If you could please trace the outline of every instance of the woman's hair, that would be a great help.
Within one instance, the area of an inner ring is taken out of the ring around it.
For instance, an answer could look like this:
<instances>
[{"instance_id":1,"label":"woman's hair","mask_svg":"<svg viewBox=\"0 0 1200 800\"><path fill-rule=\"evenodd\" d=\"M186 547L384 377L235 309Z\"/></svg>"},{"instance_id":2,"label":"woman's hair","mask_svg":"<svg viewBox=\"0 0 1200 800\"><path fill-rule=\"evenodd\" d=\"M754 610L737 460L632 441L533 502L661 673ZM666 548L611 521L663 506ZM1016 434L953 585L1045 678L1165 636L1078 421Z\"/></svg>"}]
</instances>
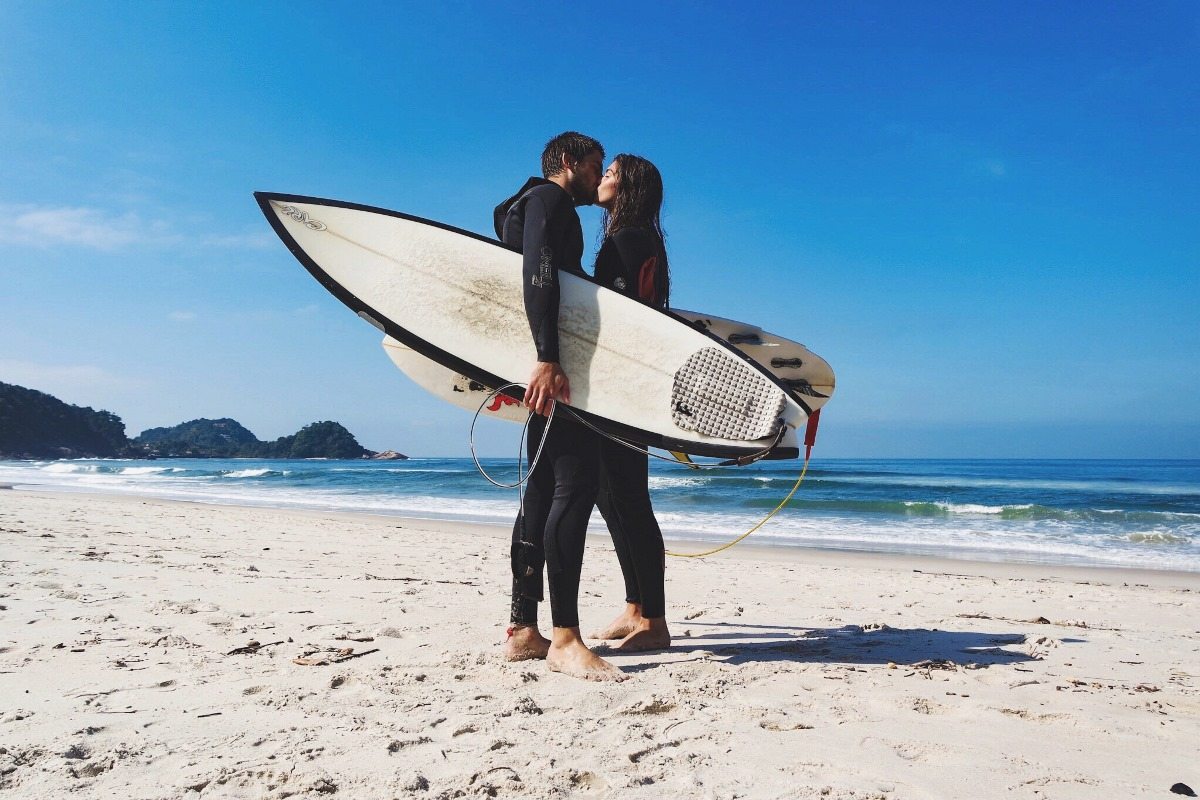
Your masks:
<instances>
[{"instance_id":1,"label":"woman's hair","mask_svg":"<svg viewBox=\"0 0 1200 800\"><path fill-rule=\"evenodd\" d=\"M603 235L609 237L623 228L634 227L648 229L656 240L659 251L659 262L655 278L655 295L664 308L669 305L670 278L665 243L665 234L661 226L660 213L663 200L663 183L659 170L648 160L639 156L621 153L614 157L614 162L618 167L618 185L612 208L604 211L602 223Z\"/></svg>"}]
</instances>

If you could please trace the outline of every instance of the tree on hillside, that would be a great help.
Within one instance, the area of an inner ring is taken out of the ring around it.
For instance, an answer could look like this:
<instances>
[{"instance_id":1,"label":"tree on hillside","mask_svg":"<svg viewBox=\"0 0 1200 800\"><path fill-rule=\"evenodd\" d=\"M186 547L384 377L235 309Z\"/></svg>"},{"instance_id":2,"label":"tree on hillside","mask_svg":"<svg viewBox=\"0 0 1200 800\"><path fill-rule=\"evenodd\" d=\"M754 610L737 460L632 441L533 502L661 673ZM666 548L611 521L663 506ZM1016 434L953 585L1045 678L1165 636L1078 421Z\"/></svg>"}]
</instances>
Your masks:
<instances>
[{"instance_id":1,"label":"tree on hillside","mask_svg":"<svg viewBox=\"0 0 1200 800\"><path fill-rule=\"evenodd\" d=\"M0 453L13 457L53 458L70 457L115 457L126 455L130 447L121 418L111 412L67 404L44 392L0 382Z\"/></svg>"}]
</instances>

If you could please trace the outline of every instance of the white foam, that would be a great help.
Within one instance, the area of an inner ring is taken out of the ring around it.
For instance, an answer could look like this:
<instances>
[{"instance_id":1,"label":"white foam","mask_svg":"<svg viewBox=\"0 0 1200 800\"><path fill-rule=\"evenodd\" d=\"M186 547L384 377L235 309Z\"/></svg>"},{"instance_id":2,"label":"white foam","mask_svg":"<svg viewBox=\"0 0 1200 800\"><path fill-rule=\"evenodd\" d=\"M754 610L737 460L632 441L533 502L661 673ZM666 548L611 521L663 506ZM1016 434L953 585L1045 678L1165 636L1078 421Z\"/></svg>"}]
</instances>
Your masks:
<instances>
[{"instance_id":1,"label":"white foam","mask_svg":"<svg viewBox=\"0 0 1200 800\"><path fill-rule=\"evenodd\" d=\"M99 466L87 464L79 464L64 462L56 462L40 467L42 471L54 474L66 474L95 473L99 471Z\"/></svg>"},{"instance_id":2,"label":"white foam","mask_svg":"<svg viewBox=\"0 0 1200 800\"><path fill-rule=\"evenodd\" d=\"M648 479L648 485L650 489L659 489L703 486L706 485L705 479L700 478L678 477L650 476Z\"/></svg>"},{"instance_id":3,"label":"white foam","mask_svg":"<svg viewBox=\"0 0 1200 800\"><path fill-rule=\"evenodd\" d=\"M979 504L968 504L934 503L951 514L974 515L997 515L1013 509L1024 509L1031 508L1032 504L1001 506L995 506ZM906 505L914 505L914 503L906 503Z\"/></svg>"}]
</instances>

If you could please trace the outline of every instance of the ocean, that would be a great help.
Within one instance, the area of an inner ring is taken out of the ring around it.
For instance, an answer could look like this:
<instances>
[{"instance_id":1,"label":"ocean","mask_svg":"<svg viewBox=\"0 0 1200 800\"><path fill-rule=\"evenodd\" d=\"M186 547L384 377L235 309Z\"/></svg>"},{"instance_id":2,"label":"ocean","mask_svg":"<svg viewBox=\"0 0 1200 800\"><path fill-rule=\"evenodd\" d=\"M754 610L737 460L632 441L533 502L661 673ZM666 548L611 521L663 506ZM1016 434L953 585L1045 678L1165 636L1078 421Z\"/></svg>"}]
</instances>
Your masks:
<instances>
[{"instance_id":1,"label":"ocean","mask_svg":"<svg viewBox=\"0 0 1200 800\"><path fill-rule=\"evenodd\" d=\"M1200 460L859 460L814 458L805 481L787 507L748 540L761 545L908 554L1002 561L1200 571ZM467 458L416 458L398 462L316 460L180 459L154 460L0 461L0 482L24 487L140 495L194 501L448 519L510 525L518 504L517 491L492 487ZM652 460L650 483L655 508L666 539L719 543L735 537L756 523L784 498L800 473L799 461L761 463L746 467L699 471ZM486 459L483 466L505 483L516 480L514 459ZM596 513L591 524L597 534L606 530Z\"/></svg>"}]
</instances>

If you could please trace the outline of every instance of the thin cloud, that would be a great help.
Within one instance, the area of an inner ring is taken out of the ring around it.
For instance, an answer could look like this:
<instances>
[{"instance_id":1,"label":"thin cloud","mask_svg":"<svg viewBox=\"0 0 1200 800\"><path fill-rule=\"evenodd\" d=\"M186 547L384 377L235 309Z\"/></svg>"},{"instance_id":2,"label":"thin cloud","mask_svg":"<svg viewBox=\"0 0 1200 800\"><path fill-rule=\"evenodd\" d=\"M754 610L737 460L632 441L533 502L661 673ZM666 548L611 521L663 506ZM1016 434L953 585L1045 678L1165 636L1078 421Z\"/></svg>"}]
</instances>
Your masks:
<instances>
[{"instance_id":1,"label":"thin cloud","mask_svg":"<svg viewBox=\"0 0 1200 800\"><path fill-rule=\"evenodd\" d=\"M179 322L191 322L197 319L197 313L190 311L173 311L168 315L171 320Z\"/></svg>"},{"instance_id":2,"label":"thin cloud","mask_svg":"<svg viewBox=\"0 0 1200 800\"><path fill-rule=\"evenodd\" d=\"M56 395L77 396L96 389L140 389L147 385L144 380L119 376L93 365L42 364L33 362L9 359L0 359L0 382L10 383Z\"/></svg>"},{"instance_id":3,"label":"thin cloud","mask_svg":"<svg viewBox=\"0 0 1200 800\"><path fill-rule=\"evenodd\" d=\"M58 206L0 205L0 242L44 248L59 246L80 247L105 251L114 251L141 246L168 247L192 244L200 246L236 250L265 250L275 246L278 240L267 230L247 230L243 233L191 237L180 234L166 221L145 219L133 211L121 214L90 206Z\"/></svg>"},{"instance_id":4,"label":"thin cloud","mask_svg":"<svg viewBox=\"0 0 1200 800\"><path fill-rule=\"evenodd\" d=\"M0 241L12 243L45 247L57 244L66 244L104 250L115 250L146 239L154 232L133 213L116 216L95 208L83 207L56 207L42 208L26 206L0 206Z\"/></svg>"},{"instance_id":5,"label":"thin cloud","mask_svg":"<svg viewBox=\"0 0 1200 800\"><path fill-rule=\"evenodd\" d=\"M1006 178L1007 170L1006 163L998 159L992 158L982 160L978 166L984 173L998 179Z\"/></svg>"}]
</instances>

